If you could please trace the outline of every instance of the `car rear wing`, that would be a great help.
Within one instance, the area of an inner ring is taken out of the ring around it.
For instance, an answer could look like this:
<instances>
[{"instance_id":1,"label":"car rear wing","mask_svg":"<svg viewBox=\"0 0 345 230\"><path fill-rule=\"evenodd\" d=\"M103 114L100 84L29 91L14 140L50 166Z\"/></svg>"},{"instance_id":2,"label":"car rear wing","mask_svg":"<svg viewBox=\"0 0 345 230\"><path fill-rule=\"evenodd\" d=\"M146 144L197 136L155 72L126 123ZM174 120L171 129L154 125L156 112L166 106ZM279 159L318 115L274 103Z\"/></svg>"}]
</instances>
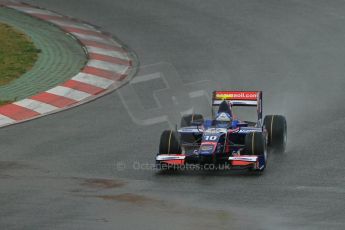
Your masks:
<instances>
[{"instance_id":1,"label":"car rear wing","mask_svg":"<svg viewBox=\"0 0 345 230\"><path fill-rule=\"evenodd\" d=\"M226 101L233 106L256 106L257 108L258 120L261 121L262 117L262 91L215 91L213 92L212 103L212 107L216 107L220 105L222 101Z\"/></svg>"},{"instance_id":2,"label":"car rear wing","mask_svg":"<svg viewBox=\"0 0 345 230\"><path fill-rule=\"evenodd\" d=\"M218 105L224 100L230 102L232 106L256 106L260 103L262 92L260 91L214 91L213 94L213 99L212 101L213 105Z\"/></svg>"}]
</instances>

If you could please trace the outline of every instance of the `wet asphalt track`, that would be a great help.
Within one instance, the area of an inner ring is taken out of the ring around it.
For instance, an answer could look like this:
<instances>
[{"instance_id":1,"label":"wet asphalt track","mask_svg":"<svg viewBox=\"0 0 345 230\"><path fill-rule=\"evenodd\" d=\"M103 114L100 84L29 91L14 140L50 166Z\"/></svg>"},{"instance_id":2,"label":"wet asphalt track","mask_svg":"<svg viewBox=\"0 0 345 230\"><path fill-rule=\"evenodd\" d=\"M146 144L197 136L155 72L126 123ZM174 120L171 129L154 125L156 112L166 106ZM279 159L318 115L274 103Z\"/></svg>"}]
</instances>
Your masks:
<instances>
[{"instance_id":1,"label":"wet asphalt track","mask_svg":"<svg viewBox=\"0 0 345 230\"><path fill-rule=\"evenodd\" d=\"M159 175L149 170L135 170L131 168L133 161L151 163L157 149L160 131L168 127L166 123L147 126L138 126L129 118L119 95L115 93L78 108L19 125L1 129L0 180L0 229L159 229L247 229L345 229L345 156L344 152L345 122L344 94L345 78L345 1L288 1L284 0L258 1L147 1L35 0L30 2L95 24L116 35L136 51L143 66L166 62L175 67L183 82L188 83L208 79L233 89L260 89L264 91L264 110L268 113L276 112L286 115L288 120L289 141L287 153L270 155L269 165L264 175L259 176L240 173L195 172ZM118 161L124 162L127 168L119 171L115 167ZM151 91L151 85L142 85L138 93Z\"/></svg>"}]
</instances>

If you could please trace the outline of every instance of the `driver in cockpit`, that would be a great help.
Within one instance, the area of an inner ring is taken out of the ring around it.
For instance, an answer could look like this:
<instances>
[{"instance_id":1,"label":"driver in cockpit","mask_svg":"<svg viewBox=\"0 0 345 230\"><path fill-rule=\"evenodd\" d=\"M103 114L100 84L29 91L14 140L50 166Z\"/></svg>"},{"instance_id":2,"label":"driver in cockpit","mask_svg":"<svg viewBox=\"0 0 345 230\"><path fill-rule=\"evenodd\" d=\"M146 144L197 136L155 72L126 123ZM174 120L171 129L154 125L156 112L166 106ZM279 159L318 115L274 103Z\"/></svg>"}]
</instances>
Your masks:
<instances>
[{"instance_id":1,"label":"driver in cockpit","mask_svg":"<svg viewBox=\"0 0 345 230\"><path fill-rule=\"evenodd\" d=\"M219 107L218 112L215 118L214 122L217 128L236 128L238 123L238 120L234 120L233 117L232 113L231 108L227 102L226 101L222 101Z\"/></svg>"}]
</instances>

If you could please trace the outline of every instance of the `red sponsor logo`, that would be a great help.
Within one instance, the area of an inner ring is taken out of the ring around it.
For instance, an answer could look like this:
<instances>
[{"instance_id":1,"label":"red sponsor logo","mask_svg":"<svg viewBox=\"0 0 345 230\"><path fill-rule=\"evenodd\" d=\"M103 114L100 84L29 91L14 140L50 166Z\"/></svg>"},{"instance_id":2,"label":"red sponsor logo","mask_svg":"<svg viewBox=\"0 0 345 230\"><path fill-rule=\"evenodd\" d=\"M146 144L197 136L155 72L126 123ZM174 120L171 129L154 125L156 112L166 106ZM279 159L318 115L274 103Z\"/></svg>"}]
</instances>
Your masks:
<instances>
[{"instance_id":1,"label":"red sponsor logo","mask_svg":"<svg viewBox=\"0 0 345 230\"><path fill-rule=\"evenodd\" d=\"M254 92L245 91L247 92L235 91L218 91L215 93L215 97L216 99L229 100L257 100L258 94L258 92Z\"/></svg>"}]
</instances>

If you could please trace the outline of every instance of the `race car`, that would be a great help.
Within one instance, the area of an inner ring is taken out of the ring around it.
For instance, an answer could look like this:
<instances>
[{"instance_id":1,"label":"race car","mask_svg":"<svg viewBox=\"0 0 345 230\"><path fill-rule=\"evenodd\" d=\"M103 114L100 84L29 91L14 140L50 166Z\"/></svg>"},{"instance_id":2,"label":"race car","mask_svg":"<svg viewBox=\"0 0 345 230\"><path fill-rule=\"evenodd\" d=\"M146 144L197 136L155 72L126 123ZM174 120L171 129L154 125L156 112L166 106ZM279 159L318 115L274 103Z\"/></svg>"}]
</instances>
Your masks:
<instances>
[{"instance_id":1,"label":"race car","mask_svg":"<svg viewBox=\"0 0 345 230\"><path fill-rule=\"evenodd\" d=\"M227 166L226 169L247 169L255 171L263 171L266 167L268 150L274 149L276 151L284 152L287 140L287 123L285 117L281 115L267 115L262 122L262 91L214 91L212 99L212 119L205 120L201 114L190 114L182 117L180 128L175 130L165 130L161 135L159 148L159 152L156 157L156 166L162 169L177 168L187 165L196 165L200 166L211 165L219 167L220 165ZM246 116L250 111L246 108L255 108L255 121L241 120L237 117L236 110Z\"/></svg>"}]
</instances>

